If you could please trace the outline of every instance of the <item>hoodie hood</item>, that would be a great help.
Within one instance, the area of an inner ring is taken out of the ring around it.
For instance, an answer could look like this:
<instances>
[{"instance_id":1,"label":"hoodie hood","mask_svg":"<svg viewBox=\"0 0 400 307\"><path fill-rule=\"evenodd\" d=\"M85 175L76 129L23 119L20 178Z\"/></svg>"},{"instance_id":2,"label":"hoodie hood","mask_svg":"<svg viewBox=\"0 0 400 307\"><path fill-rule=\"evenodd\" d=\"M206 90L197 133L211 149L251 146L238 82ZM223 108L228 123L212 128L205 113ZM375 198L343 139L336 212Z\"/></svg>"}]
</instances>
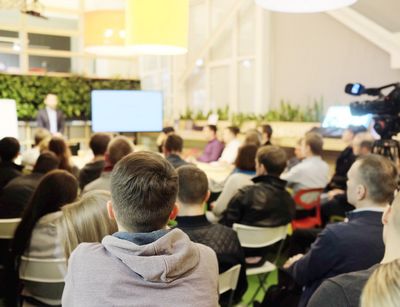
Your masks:
<instances>
[{"instance_id":1,"label":"hoodie hood","mask_svg":"<svg viewBox=\"0 0 400 307\"><path fill-rule=\"evenodd\" d=\"M120 260L133 272L139 275L146 281L152 282L169 283L179 278L193 269L198 265L200 258L198 247L193 243L185 233L178 229L173 229L151 243L139 245L130 241L113 236L106 236L101 242L108 252Z\"/></svg>"}]
</instances>

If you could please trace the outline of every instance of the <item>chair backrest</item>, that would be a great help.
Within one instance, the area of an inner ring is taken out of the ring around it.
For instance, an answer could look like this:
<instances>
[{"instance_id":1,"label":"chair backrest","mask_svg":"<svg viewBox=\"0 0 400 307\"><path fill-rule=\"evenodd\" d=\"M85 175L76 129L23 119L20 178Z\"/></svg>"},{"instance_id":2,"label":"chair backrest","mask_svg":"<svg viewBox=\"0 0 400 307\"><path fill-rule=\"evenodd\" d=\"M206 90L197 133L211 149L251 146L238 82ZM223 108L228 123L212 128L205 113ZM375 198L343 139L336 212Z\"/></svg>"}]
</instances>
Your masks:
<instances>
[{"instance_id":1,"label":"chair backrest","mask_svg":"<svg viewBox=\"0 0 400 307\"><path fill-rule=\"evenodd\" d=\"M219 275L219 294L222 294L230 290L236 290L237 285L239 277L241 266L239 263L228 270L224 272Z\"/></svg>"},{"instance_id":2,"label":"chair backrest","mask_svg":"<svg viewBox=\"0 0 400 307\"><path fill-rule=\"evenodd\" d=\"M21 259L19 271L19 275L21 280L31 281L35 282L44 283L63 283L67 270L67 261L65 258L57 259L43 259L31 258L23 256L22 255Z\"/></svg>"},{"instance_id":3,"label":"chair backrest","mask_svg":"<svg viewBox=\"0 0 400 307\"><path fill-rule=\"evenodd\" d=\"M324 189L320 188L313 188L311 189L302 189L297 192L293 197L296 204L297 205L305 209L306 210L310 210L320 205L320 197Z\"/></svg>"},{"instance_id":4,"label":"chair backrest","mask_svg":"<svg viewBox=\"0 0 400 307\"><path fill-rule=\"evenodd\" d=\"M260 248L269 246L273 244L286 238L289 226L285 225L277 227L256 227L239 224L233 224L233 229L237 232L238 236L240 242L242 247L249 248Z\"/></svg>"},{"instance_id":5,"label":"chair backrest","mask_svg":"<svg viewBox=\"0 0 400 307\"><path fill-rule=\"evenodd\" d=\"M0 219L0 239L12 239L14 236L15 231L19 224L21 220L21 218L13 218L11 219Z\"/></svg>"}]
</instances>

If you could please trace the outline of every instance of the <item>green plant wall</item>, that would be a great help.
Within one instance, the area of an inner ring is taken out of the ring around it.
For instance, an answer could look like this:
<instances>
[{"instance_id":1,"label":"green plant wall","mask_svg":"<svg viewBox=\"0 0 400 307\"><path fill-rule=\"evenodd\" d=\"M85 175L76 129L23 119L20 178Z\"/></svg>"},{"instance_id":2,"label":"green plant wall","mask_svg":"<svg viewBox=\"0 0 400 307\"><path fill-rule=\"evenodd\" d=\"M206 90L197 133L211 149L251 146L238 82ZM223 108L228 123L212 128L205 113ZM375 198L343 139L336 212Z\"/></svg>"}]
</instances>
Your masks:
<instances>
[{"instance_id":1,"label":"green plant wall","mask_svg":"<svg viewBox=\"0 0 400 307\"><path fill-rule=\"evenodd\" d=\"M59 101L59 107L65 114L68 119L90 119L90 94L92 89L140 89L140 81L135 80L113 79L91 79L80 76L62 77L40 76L18 75L0 74L0 98L7 98L14 99L17 104L17 111L19 120L27 120L36 118L37 111L44 106L43 101L45 97L49 92L58 95Z\"/></svg>"}]
</instances>

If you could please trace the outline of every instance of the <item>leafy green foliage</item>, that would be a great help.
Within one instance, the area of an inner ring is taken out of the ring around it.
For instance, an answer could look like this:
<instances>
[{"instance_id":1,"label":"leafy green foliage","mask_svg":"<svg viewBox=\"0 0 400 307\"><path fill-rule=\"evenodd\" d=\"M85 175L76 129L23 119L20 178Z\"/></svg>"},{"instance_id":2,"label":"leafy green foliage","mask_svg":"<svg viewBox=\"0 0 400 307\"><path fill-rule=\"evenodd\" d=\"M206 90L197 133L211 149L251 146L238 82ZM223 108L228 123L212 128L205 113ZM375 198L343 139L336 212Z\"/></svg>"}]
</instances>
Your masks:
<instances>
[{"instance_id":1,"label":"leafy green foliage","mask_svg":"<svg viewBox=\"0 0 400 307\"><path fill-rule=\"evenodd\" d=\"M17 104L18 119L31 119L35 118L38 110L43 107L43 100L48 93L52 93L57 94L60 102L59 106L68 119L86 119L90 118L90 94L93 89L140 89L140 82L135 80L109 79L90 79L75 75L70 77L33 76L0 74L0 97L14 99Z\"/></svg>"}]
</instances>

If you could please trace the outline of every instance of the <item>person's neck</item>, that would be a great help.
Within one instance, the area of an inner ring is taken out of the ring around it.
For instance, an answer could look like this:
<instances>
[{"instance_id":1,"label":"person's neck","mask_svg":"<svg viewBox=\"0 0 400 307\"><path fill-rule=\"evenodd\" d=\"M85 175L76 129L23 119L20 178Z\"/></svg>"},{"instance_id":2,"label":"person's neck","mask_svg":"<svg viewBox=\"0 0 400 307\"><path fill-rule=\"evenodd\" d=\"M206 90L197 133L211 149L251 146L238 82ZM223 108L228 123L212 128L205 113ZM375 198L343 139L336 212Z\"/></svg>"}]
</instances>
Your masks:
<instances>
[{"instance_id":1,"label":"person's neck","mask_svg":"<svg viewBox=\"0 0 400 307\"><path fill-rule=\"evenodd\" d=\"M203 215L204 213L204 208L203 204L185 204L179 203L179 208L178 217L185 216L196 216Z\"/></svg>"},{"instance_id":2,"label":"person's neck","mask_svg":"<svg viewBox=\"0 0 400 307\"><path fill-rule=\"evenodd\" d=\"M98 155L94 156L94 157L92 161L94 162L103 161L105 160L104 155Z\"/></svg>"},{"instance_id":3,"label":"person's neck","mask_svg":"<svg viewBox=\"0 0 400 307\"><path fill-rule=\"evenodd\" d=\"M385 253L381 263L387 263L400 258L400 241L397 233L391 236L388 236L385 243Z\"/></svg>"},{"instance_id":4,"label":"person's neck","mask_svg":"<svg viewBox=\"0 0 400 307\"><path fill-rule=\"evenodd\" d=\"M381 209L383 210L385 208L386 204L381 204L375 203L370 200L363 200L354 205L356 209Z\"/></svg>"},{"instance_id":5,"label":"person's neck","mask_svg":"<svg viewBox=\"0 0 400 307\"><path fill-rule=\"evenodd\" d=\"M306 159L316 157L320 157L317 155L315 155L311 153L307 153L305 156Z\"/></svg>"}]
</instances>

